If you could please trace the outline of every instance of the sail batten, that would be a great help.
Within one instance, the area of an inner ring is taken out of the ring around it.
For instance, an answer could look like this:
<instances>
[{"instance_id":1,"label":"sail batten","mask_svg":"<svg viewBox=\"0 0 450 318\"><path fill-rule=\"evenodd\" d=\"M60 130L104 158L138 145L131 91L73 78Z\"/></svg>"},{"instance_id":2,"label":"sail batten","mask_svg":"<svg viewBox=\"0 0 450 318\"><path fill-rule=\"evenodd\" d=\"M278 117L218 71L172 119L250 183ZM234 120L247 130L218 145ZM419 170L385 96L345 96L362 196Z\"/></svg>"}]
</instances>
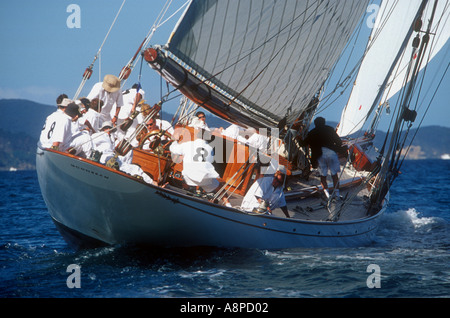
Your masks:
<instances>
[{"instance_id":1,"label":"sail batten","mask_svg":"<svg viewBox=\"0 0 450 318\"><path fill-rule=\"evenodd\" d=\"M306 108L312 98L320 88L340 55L346 43L364 12L368 1L342 1L336 0L320 1L226 0L204 0L192 2L171 38L167 49L201 75L248 106L239 110L242 114L262 126L268 123L276 123L287 117L287 122L293 122Z\"/></svg>"}]
</instances>

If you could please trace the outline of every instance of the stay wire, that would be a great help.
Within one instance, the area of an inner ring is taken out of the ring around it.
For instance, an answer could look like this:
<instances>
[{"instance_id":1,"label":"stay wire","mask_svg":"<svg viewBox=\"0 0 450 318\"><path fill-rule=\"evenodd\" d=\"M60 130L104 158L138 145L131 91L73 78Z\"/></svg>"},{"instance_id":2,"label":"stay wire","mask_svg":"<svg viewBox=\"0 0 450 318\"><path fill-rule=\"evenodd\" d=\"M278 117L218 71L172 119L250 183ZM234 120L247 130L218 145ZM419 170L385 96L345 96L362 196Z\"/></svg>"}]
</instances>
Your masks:
<instances>
[{"instance_id":1,"label":"stay wire","mask_svg":"<svg viewBox=\"0 0 450 318\"><path fill-rule=\"evenodd\" d=\"M96 61L99 57L101 53L103 47L106 42L106 41L110 34L112 29L116 22L121 12L123 7L125 4L126 0L123 0L123 1L111 25L99 49L94 57L94 59L88 68L92 73L92 69ZM89 78L89 77L85 70L84 76L83 74L83 79L73 99L74 100L76 100L81 92L82 88L83 89L84 85Z\"/></svg>"},{"instance_id":2,"label":"stay wire","mask_svg":"<svg viewBox=\"0 0 450 318\"><path fill-rule=\"evenodd\" d=\"M447 73L450 63L448 63L446 68L442 76L438 85L433 94L432 98L431 98L419 124L411 140L406 153L400 164L399 168L401 167L403 163L406 158L406 154L408 153L416 136L419 130L420 129L424 119L438 91L441 84Z\"/></svg>"}]
</instances>

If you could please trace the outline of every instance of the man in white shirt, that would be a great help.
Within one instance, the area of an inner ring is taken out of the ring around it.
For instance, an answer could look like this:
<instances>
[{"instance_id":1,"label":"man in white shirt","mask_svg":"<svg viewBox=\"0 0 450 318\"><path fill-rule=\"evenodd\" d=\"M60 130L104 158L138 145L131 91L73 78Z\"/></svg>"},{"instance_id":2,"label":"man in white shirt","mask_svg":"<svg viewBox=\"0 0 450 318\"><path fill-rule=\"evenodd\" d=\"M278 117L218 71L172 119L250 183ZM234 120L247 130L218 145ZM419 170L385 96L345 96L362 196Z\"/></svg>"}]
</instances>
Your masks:
<instances>
[{"instance_id":1,"label":"man in white shirt","mask_svg":"<svg viewBox=\"0 0 450 318\"><path fill-rule=\"evenodd\" d=\"M247 144L260 152L265 153L267 153L267 148L269 141L269 140L266 135L260 134L260 132L259 131L255 129L254 132L247 141Z\"/></svg>"},{"instance_id":2,"label":"man in white shirt","mask_svg":"<svg viewBox=\"0 0 450 318\"><path fill-rule=\"evenodd\" d=\"M203 131L199 129L196 133L196 137L194 141L185 141L181 143L177 141L171 144L170 149L172 155L176 155L183 156L183 167L182 174L187 185L196 187L197 189L201 188L207 192L212 192L218 188L220 184L217 179L219 175L212 164L214 160L213 153L213 149L203 138Z\"/></svg>"},{"instance_id":3,"label":"man in white shirt","mask_svg":"<svg viewBox=\"0 0 450 318\"><path fill-rule=\"evenodd\" d=\"M121 126L136 110L139 110L138 107L139 102L144 99L145 95L145 91L140 88L139 84L134 84L131 89L128 89L122 92L123 101L123 105L120 109L118 115L118 119L116 124L119 128L116 133L119 140L123 139L127 131L132 125L134 130L137 125L135 125L136 119L131 123L131 125L127 125ZM111 116L114 116L115 108L113 108L111 112Z\"/></svg>"},{"instance_id":4,"label":"man in white shirt","mask_svg":"<svg viewBox=\"0 0 450 318\"><path fill-rule=\"evenodd\" d=\"M90 103L90 107L88 108L86 112L81 119L81 123L82 123L91 128L90 131L90 135L99 131L101 127L100 120L101 122L101 115L98 110L98 107L99 101L97 98L97 102Z\"/></svg>"},{"instance_id":5,"label":"man in white shirt","mask_svg":"<svg viewBox=\"0 0 450 318\"><path fill-rule=\"evenodd\" d=\"M114 156L114 138L112 135L111 137L113 125L109 120L103 123L99 132L95 133L91 136L91 140L92 144L91 145L93 149L101 153L100 163L105 164L107 160Z\"/></svg>"},{"instance_id":6,"label":"man in white shirt","mask_svg":"<svg viewBox=\"0 0 450 318\"><path fill-rule=\"evenodd\" d=\"M252 212L267 213L271 214L273 209L280 208L288 218L290 217L287 208L283 189L283 185L285 178L285 174L282 166L275 174L274 176L268 176L258 179L250 188L246 194L241 204L241 210Z\"/></svg>"},{"instance_id":7,"label":"man in white shirt","mask_svg":"<svg viewBox=\"0 0 450 318\"><path fill-rule=\"evenodd\" d=\"M98 98L103 101L103 106L101 110L102 122L106 121L110 121L114 124L116 123L120 109L124 104L122 92L120 90L120 80L116 76L112 75L105 75L103 82L96 83L87 97L91 102L94 98ZM115 114L112 118L111 111L115 105L116 109Z\"/></svg>"},{"instance_id":8,"label":"man in white shirt","mask_svg":"<svg viewBox=\"0 0 450 318\"><path fill-rule=\"evenodd\" d=\"M207 124L206 121L206 116L204 112L200 111L196 113L189 124L190 127L193 127L198 129L202 129L207 131L211 131L211 130Z\"/></svg>"},{"instance_id":9,"label":"man in white shirt","mask_svg":"<svg viewBox=\"0 0 450 318\"><path fill-rule=\"evenodd\" d=\"M70 146L72 139L72 121L76 121L80 115L78 105L65 98L61 105L68 105L63 107L63 111L59 110L56 111L47 117L45 124L41 132L40 141L41 146L45 148L53 148L62 151L66 151Z\"/></svg>"},{"instance_id":10,"label":"man in white shirt","mask_svg":"<svg viewBox=\"0 0 450 318\"><path fill-rule=\"evenodd\" d=\"M101 131L92 135L92 148L100 153L100 158L99 162L106 165L109 159L116 158L117 165L118 165L117 169L122 171L133 176L139 176L146 182L153 185L157 186L158 184L137 165L128 163L121 160L121 157L115 158L115 154L114 145L114 140L112 128L112 123L107 121L102 124Z\"/></svg>"}]
</instances>

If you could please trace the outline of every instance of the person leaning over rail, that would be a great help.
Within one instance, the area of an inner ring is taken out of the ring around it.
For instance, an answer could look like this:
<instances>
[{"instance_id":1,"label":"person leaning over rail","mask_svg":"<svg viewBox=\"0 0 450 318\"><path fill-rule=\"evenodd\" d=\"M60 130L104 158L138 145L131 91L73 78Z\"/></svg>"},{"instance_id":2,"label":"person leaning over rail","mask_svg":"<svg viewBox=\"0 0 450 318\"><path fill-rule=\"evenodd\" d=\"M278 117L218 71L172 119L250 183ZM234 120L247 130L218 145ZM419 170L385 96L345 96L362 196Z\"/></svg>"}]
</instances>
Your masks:
<instances>
[{"instance_id":1,"label":"person leaning over rail","mask_svg":"<svg viewBox=\"0 0 450 318\"><path fill-rule=\"evenodd\" d=\"M272 214L272 211L277 208L281 209L287 218L290 218L288 211L283 189L286 176L286 172L284 167L280 166L274 175L265 176L256 180L247 192L241 204L241 209L245 211L251 212Z\"/></svg>"}]
</instances>

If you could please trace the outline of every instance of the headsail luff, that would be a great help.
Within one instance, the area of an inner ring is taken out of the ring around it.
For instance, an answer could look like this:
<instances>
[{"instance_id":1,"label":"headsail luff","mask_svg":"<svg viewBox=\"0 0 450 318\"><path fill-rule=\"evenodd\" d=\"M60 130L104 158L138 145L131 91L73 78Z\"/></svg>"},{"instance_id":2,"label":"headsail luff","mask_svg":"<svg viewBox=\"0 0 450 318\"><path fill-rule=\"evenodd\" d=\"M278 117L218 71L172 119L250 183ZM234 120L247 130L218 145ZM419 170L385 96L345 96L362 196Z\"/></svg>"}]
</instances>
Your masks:
<instances>
[{"instance_id":1,"label":"headsail luff","mask_svg":"<svg viewBox=\"0 0 450 318\"><path fill-rule=\"evenodd\" d=\"M412 61L413 51L412 42L417 33L412 31L419 8L426 3L421 0L402 1L394 0L384 0L381 4L362 64L346 107L342 113L338 131L339 136L347 136L360 130L379 103L383 103L397 93L405 84L406 73L409 65ZM450 33L449 22L449 1L439 1L436 12L437 18L433 21L432 34L440 34L433 43L433 48L424 60L429 61L435 56L448 40ZM422 17L423 23L428 22L435 1L429 1ZM427 63L422 63L422 69Z\"/></svg>"},{"instance_id":2,"label":"headsail luff","mask_svg":"<svg viewBox=\"0 0 450 318\"><path fill-rule=\"evenodd\" d=\"M427 63L433 59L441 50L448 41L450 37L450 1L446 0L439 0L436 4L436 8L431 28L431 38L428 43L430 50L428 50L423 58L424 63L421 63L420 70L426 67ZM413 46L411 45L406 48L404 55L407 58L400 60L396 67L397 72L391 75L388 86L382 99L382 101L387 100L394 96L405 85L404 81L408 67L408 58L411 57L413 53ZM435 1L429 1L424 13L424 17L422 19L422 23L425 24L430 20L432 13L432 9ZM413 39L413 35L410 40L412 43Z\"/></svg>"},{"instance_id":3,"label":"headsail luff","mask_svg":"<svg viewBox=\"0 0 450 318\"><path fill-rule=\"evenodd\" d=\"M231 94L231 99L222 106L217 104L212 106L205 102L202 106L213 111L229 113L233 122L248 124L259 127L275 126L286 117L288 124L293 122L306 108L325 80L341 53L367 6L368 1L340 1L336 0L320 1L304 1L288 0L284 1L238 0L194 0L171 37L166 49L212 83L210 87L217 87ZM175 74L164 74L169 77ZM213 109L221 106L224 109Z\"/></svg>"}]
</instances>

